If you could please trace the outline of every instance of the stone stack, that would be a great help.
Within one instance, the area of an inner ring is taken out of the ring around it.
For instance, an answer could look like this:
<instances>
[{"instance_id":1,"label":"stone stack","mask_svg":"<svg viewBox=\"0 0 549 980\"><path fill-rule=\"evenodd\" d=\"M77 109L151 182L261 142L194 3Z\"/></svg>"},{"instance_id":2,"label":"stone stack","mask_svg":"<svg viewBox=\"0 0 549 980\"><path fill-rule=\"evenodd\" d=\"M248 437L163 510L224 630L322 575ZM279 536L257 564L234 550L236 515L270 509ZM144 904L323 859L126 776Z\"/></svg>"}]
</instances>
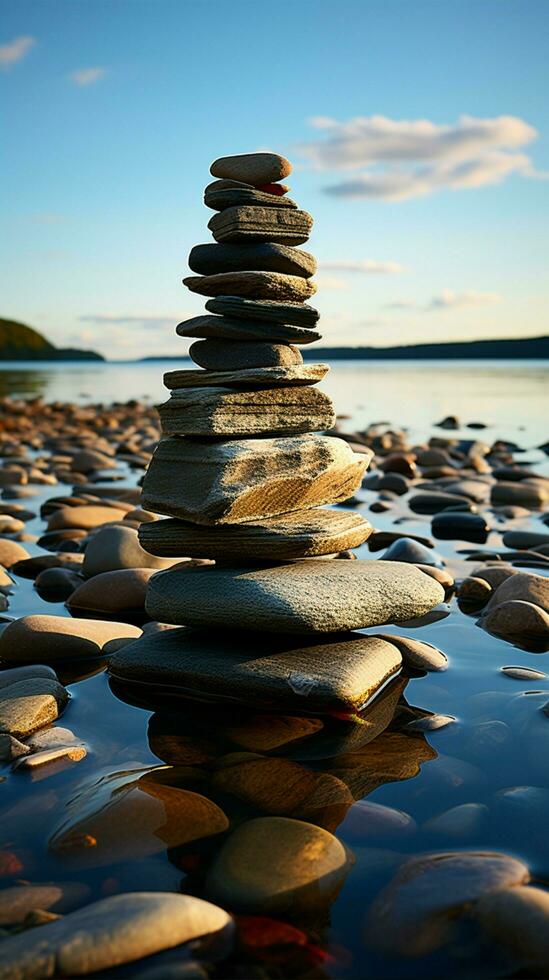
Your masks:
<instances>
[{"instance_id":1,"label":"stone stack","mask_svg":"<svg viewBox=\"0 0 549 980\"><path fill-rule=\"evenodd\" d=\"M203 634L188 630L146 636L116 656L113 673L125 680L145 681L150 656L159 669L165 651L166 671L158 683L178 686L201 696L237 697L247 689L243 676L253 675L253 690L260 703L303 704L357 710L401 670L399 649L386 641L344 631L421 616L444 598L441 585L410 565L376 561L334 561L342 553L365 542L373 530L368 522L357 513L325 507L347 500L358 489L372 453L356 454L343 440L323 434L335 424L332 400L315 386L329 370L325 364L305 364L299 348L318 339L318 312L306 302L314 293L315 257L299 248L308 239L313 219L289 198L284 180L292 170L288 160L271 152L220 158L210 167L215 180L205 189L205 204L216 212L208 224L216 242L193 247L188 262L195 275L183 280L189 289L207 297L206 312L177 326L179 336L195 338L189 353L199 369L170 371L164 379L171 395L159 410L164 436L153 457L143 485L143 506L168 518L140 525L140 545L154 556L211 558L216 563L188 569L183 565L155 574L148 586L147 611L157 621L206 630L246 630L253 646L259 633L278 634L252 669L244 638L226 647L227 678L219 679L220 639L205 643Z\"/></svg>"}]
</instances>

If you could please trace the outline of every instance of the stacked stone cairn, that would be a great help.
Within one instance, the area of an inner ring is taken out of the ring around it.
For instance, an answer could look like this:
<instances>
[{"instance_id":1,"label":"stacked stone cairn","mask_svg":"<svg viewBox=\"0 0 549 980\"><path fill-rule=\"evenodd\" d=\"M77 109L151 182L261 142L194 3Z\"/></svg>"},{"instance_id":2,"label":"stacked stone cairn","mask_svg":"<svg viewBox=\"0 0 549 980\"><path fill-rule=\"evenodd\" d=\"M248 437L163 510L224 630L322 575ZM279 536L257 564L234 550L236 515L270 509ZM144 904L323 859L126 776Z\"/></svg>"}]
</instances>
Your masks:
<instances>
[{"instance_id":1,"label":"stacked stone cairn","mask_svg":"<svg viewBox=\"0 0 549 980\"><path fill-rule=\"evenodd\" d=\"M194 339L189 354L199 369L170 371L163 378L171 396L159 409L163 434L143 483L143 506L168 518L142 524L139 533L142 548L159 557L212 559L199 565L182 562L151 577L146 610L155 621L194 629L151 631L113 658L110 671L118 681L153 684L172 692L208 699L223 699L272 708L355 712L362 709L401 671L402 654L390 639L351 631L424 615L445 597L441 585L409 563L338 560L368 539L373 527L356 512L329 507L349 499L360 486L372 453L355 454L345 441L325 433L335 427L333 401L315 385L327 374L328 365L304 363L300 348L319 339L317 310L307 303L316 288L311 279L316 269L315 257L298 247L308 240L313 218L286 195L291 163L275 153L255 153L217 159L210 168L215 180L206 187L204 201L215 212L208 225L216 242L194 246L188 261L194 275L183 280L188 289L207 297L206 313L179 324L177 334Z\"/></svg>"}]
</instances>

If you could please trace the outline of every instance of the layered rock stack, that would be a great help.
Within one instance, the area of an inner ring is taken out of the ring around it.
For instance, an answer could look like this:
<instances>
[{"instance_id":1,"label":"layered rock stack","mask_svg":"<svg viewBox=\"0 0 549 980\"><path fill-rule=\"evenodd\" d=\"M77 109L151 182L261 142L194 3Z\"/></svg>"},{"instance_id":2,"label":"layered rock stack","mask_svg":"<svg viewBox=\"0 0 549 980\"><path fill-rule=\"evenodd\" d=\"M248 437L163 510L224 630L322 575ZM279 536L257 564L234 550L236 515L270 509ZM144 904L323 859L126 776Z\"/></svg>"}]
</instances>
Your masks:
<instances>
[{"instance_id":1,"label":"layered rock stack","mask_svg":"<svg viewBox=\"0 0 549 980\"><path fill-rule=\"evenodd\" d=\"M313 219L287 196L290 162L271 152L220 158L210 167L215 180L205 189L205 204L216 212L208 224L216 242L193 247L188 262L195 275L184 280L188 288L207 297L206 312L177 326L179 336L195 338L189 352L199 370L175 370L164 376L171 397L159 409L164 437L154 455L143 485L143 506L169 518L140 525L140 541L146 552L166 558L196 557L213 559L216 563L188 569L183 565L155 574L148 585L147 610L155 620L199 629L148 635L116 658L112 668L121 680L150 680L206 697L252 698L271 705L302 704L358 710L401 669L401 652L385 639L341 632L421 616L444 598L441 585L408 564L374 561L334 561L339 554L366 541L373 529L358 513L326 507L350 498L359 486L372 454L355 454L343 440L323 434L336 422L332 400L315 386L329 370L325 364L305 364L299 347L317 340L318 312L306 302L314 294L315 257L299 248L308 239ZM250 643L255 649L258 632L277 635L262 640L261 655L251 661L243 638L224 645L212 630L250 631Z\"/></svg>"}]
</instances>

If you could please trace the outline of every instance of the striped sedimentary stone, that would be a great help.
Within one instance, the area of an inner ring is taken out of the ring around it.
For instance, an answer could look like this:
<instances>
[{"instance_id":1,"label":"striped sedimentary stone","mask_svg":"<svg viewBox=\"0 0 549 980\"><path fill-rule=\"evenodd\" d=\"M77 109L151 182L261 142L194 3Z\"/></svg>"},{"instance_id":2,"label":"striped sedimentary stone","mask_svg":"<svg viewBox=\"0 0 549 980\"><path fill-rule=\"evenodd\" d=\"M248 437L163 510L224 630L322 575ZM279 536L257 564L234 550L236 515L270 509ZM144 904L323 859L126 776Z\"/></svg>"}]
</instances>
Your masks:
<instances>
[{"instance_id":1,"label":"striped sedimentary stone","mask_svg":"<svg viewBox=\"0 0 549 980\"><path fill-rule=\"evenodd\" d=\"M188 263L191 270L200 275L209 275L228 272L243 271L269 271L308 278L316 273L317 263L313 255L300 249L270 242L250 245L208 243L194 246L189 255Z\"/></svg>"},{"instance_id":2,"label":"striped sedimentary stone","mask_svg":"<svg viewBox=\"0 0 549 980\"><path fill-rule=\"evenodd\" d=\"M170 399L158 408L164 434L188 436L247 436L271 434L275 435L284 434L290 435L331 429L335 423L335 415L332 402L328 395L313 387L303 386L240 391L221 387L179 389L173 392Z\"/></svg>"},{"instance_id":3,"label":"striped sedimentary stone","mask_svg":"<svg viewBox=\"0 0 549 980\"><path fill-rule=\"evenodd\" d=\"M210 387L267 388L290 387L315 384L321 381L329 370L328 365L322 364L240 369L229 371L201 370L185 370L169 372L164 376L164 385L171 390L193 387Z\"/></svg>"},{"instance_id":4,"label":"striped sedimentary stone","mask_svg":"<svg viewBox=\"0 0 549 980\"><path fill-rule=\"evenodd\" d=\"M304 303L293 303L289 301L259 300L249 299L245 297L220 295L207 301L206 308L209 312L240 319L250 319L256 321L266 321L270 323L280 323L309 328L314 328L319 319L319 312L314 308Z\"/></svg>"},{"instance_id":5,"label":"striped sedimentary stone","mask_svg":"<svg viewBox=\"0 0 549 980\"><path fill-rule=\"evenodd\" d=\"M352 496L358 488L373 453L355 454L343 440L331 437L310 434L291 438L236 440L217 442L171 438L161 441L157 447L143 483L143 506L151 511L200 524L238 524L343 501Z\"/></svg>"},{"instance_id":6,"label":"striped sedimentary stone","mask_svg":"<svg viewBox=\"0 0 549 980\"><path fill-rule=\"evenodd\" d=\"M297 208L296 202L284 195L277 195L263 191L252 186L232 181L219 180L211 183L205 188L204 197L204 204L213 210L221 211L229 207L241 206Z\"/></svg>"},{"instance_id":7,"label":"striped sedimentary stone","mask_svg":"<svg viewBox=\"0 0 549 980\"><path fill-rule=\"evenodd\" d=\"M308 344L318 340L322 337L317 331L301 326L272 322L264 318L250 319L239 319L235 317L203 315L184 321L177 326L176 332L179 336L203 338L223 338L229 340L253 341L260 340L272 343L301 344Z\"/></svg>"},{"instance_id":8,"label":"striped sedimentary stone","mask_svg":"<svg viewBox=\"0 0 549 980\"><path fill-rule=\"evenodd\" d=\"M217 242L272 242L290 245L298 245L306 242L309 237L313 223L311 215L304 211L296 208L260 207L255 206L235 206L216 213L207 224Z\"/></svg>"},{"instance_id":9,"label":"striped sedimentary stone","mask_svg":"<svg viewBox=\"0 0 549 980\"><path fill-rule=\"evenodd\" d=\"M309 279L277 272L257 271L222 272L215 275L184 278L183 282L192 292L211 297L226 295L244 296L259 299L269 299L277 301L302 302L311 297L316 291L316 285Z\"/></svg>"},{"instance_id":10,"label":"striped sedimentary stone","mask_svg":"<svg viewBox=\"0 0 549 980\"><path fill-rule=\"evenodd\" d=\"M220 527L206 527L174 519L161 520L144 523L140 526L139 537L142 547L150 554L163 557L193 556L232 560L244 558L253 559L290 559L322 556L357 547L367 540L373 530L369 522L356 513L342 510L312 509L278 516L260 521Z\"/></svg>"}]
</instances>

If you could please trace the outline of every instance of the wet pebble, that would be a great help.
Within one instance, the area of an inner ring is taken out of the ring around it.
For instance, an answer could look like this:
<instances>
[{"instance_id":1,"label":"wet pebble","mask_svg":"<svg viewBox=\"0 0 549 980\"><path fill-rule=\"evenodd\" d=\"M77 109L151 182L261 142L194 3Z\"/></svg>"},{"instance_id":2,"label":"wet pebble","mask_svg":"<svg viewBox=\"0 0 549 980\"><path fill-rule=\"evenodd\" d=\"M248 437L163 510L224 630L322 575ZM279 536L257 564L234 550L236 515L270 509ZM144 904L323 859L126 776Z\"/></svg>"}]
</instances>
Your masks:
<instances>
[{"instance_id":1,"label":"wet pebble","mask_svg":"<svg viewBox=\"0 0 549 980\"><path fill-rule=\"evenodd\" d=\"M422 827L424 831L447 839L468 841L478 835L484 826L490 810L486 805L478 803L464 803L436 815L425 822Z\"/></svg>"},{"instance_id":2,"label":"wet pebble","mask_svg":"<svg viewBox=\"0 0 549 980\"><path fill-rule=\"evenodd\" d=\"M545 679L549 676L543 672L532 668L509 666L501 668L501 672L513 679L529 681L535 681Z\"/></svg>"},{"instance_id":3,"label":"wet pebble","mask_svg":"<svg viewBox=\"0 0 549 980\"><path fill-rule=\"evenodd\" d=\"M46 663L79 658L95 658L101 656L103 646L110 640L120 637L138 638L142 631L137 627L125 623L54 616L34 615L20 618L12 623L0 635L0 658L6 662L25 661L37 661Z\"/></svg>"}]
</instances>

